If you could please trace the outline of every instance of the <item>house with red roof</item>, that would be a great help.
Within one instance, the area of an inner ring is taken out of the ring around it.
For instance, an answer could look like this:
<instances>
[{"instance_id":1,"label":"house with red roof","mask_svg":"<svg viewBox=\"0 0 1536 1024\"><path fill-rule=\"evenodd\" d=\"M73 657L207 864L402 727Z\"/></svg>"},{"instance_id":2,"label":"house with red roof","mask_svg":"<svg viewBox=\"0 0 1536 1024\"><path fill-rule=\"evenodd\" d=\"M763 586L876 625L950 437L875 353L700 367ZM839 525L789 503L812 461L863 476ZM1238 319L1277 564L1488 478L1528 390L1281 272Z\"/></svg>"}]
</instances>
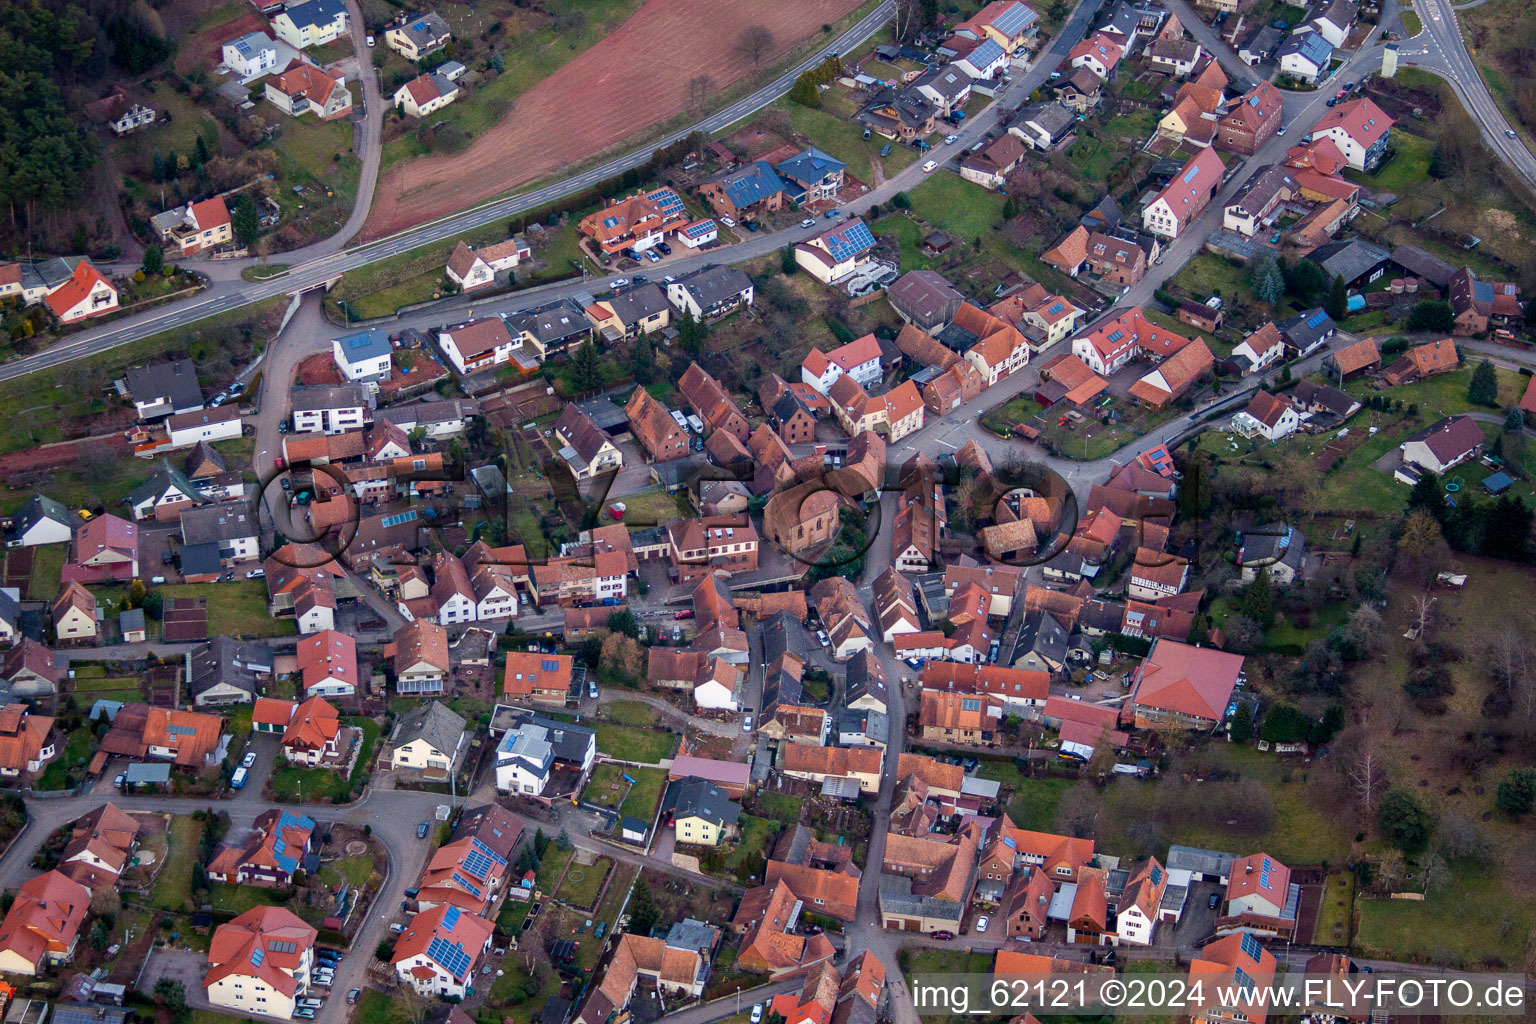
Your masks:
<instances>
[{"instance_id":1,"label":"house with red roof","mask_svg":"<svg viewBox=\"0 0 1536 1024\"><path fill-rule=\"evenodd\" d=\"M1159 637L1134 673L1131 706L1137 728L1155 728L1161 726L1201 730L1215 729L1225 718L1232 693L1243 670L1243 656L1209 648L1202 648Z\"/></svg>"},{"instance_id":2,"label":"house with red roof","mask_svg":"<svg viewBox=\"0 0 1536 1024\"><path fill-rule=\"evenodd\" d=\"M45 302L54 316L62 323L68 324L108 313L118 308L118 290L87 260L82 259L76 266L69 279L46 296Z\"/></svg>"},{"instance_id":3,"label":"house with red roof","mask_svg":"<svg viewBox=\"0 0 1536 1024\"><path fill-rule=\"evenodd\" d=\"M70 962L75 951L82 923L89 908L91 894L89 889L54 869L22 883L0 927L0 972L36 977L46 966Z\"/></svg>"},{"instance_id":4,"label":"house with red roof","mask_svg":"<svg viewBox=\"0 0 1536 1024\"><path fill-rule=\"evenodd\" d=\"M342 732L339 713L335 707L320 697L313 697L298 705L283 734L282 749L289 762L313 767L328 759L338 759L342 753L339 742Z\"/></svg>"},{"instance_id":5,"label":"house with red roof","mask_svg":"<svg viewBox=\"0 0 1536 1024\"><path fill-rule=\"evenodd\" d=\"M1135 358L1147 358L1159 361L1167 359L1194 342L1190 339L1174 333L1153 323L1137 308L1132 308L1099 325L1092 331L1073 340L1072 353L1080 358L1096 375L1108 376L1118 371Z\"/></svg>"},{"instance_id":6,"label":"house with red roof","mask_svg":"<svg viewBox=\"0 0 1536 1024\"><path fill-rule=\"evenodd\" d=\"M291 811L273 808L255 818L250 834L239 844L227 845L219 849L209 861L207 868L210 881L270 888L291 886L295 874L303 868L305 856L310 850L316 823L308 817Z\"/></svg>"},{"instance_id":7,"label":"house with red roof","mask_svg":"<svg viewBox=\"0 0 1536 1024\"><path fill-rule=\"evenodd\" d=\"M231 241L233 237L231 216L222 197L217 196L203 201L189 204L157 215L150 221L170 255L187 256Z\"/></svg>"},{"instance_id":8,"label":"house with red roof","mask_svg":"<svg viewBox=\"0 0 1536 1024\"><path fill-rule=\"evenodd\" d=\"M1149 408L1160 409L1182 396L1196 383L1209 374L1214 364L1214 357L1204 340L1196 338L1177 350L1130 387L1128 395Z\"/></svg>"},{"instance_id":9,"label":"house with red roof","mask_svg":"<svg viewBox=\"0 0 1536 1024\"><path fill-rule=\"evenodd\" d=\"M214 1006L261 1016L291 1018L298 998L309 993L317 931L284 906L257 906L216 928L208 951L208 968L202 983L209 1002Z\"/></svg>"},{"instance_id":10,"label":"house with red roof","mask_svg":"<svg viewBox=\"0 0 1536 1024\"><path fill-rule=\"evenodd\" d=\"M1188 986L1195 995L1188 1007L1190 1024L1266 1024L1268 1005L1262 993L1273 984L1277 962L1274 956L1263 948L1255 936L1244 933L1235 933L1210 943L1189 963ZM1244 996L1224 1005L1221 994L1237 995L1240 991Z\"/></svg>"},{"instance_id":11,"label":"house with red roof","mask_svg":"<svg viewBox=\"0 0 1536 1024\"><path fill-rule=\"evenodd\" d=\"M1205 209L1221 183L1226 167L1214 150L1207 148L1194 155L1143 211L1143 227L1149 234L1173 240Z\"/></svg>"},{"instance_id":12,"label":"house with red roof","mask_svg":"<svg viewBox=\"0 0 1536 1024\"><path fill-rule=\"evenodd\" d=\"M353 100L341 71L327 71L301 60L295 60L280 74L269 77L264 84L265 98L289 116L296 117L311 113L323 120L333 120L349 115L353 108Z\"/></svg>"},{"instance_id":13,"label":"house with red roof","mask_svg":"<svg viewBox=\"0 0 1536 1024\"><path fill-rule=\"evenodd\" d=\"M1266 853L1256 853L1236 860L1231 867L1225 897L1225 914L1215 925L1218 935L1239 930L1268 938L1278 938L1290 941L1296 932L1301 886L1291 883L1291 871L1286 865Z\"/></svg>"},{"instance_id":14,"label":"house with red roof","mask_svg":"<svg viewBox=\"0 0 1536 1024\"><path fill-rule=\"evenodd\" d=\"M1314 144L1319 140L1326 138L1334 142L1350 167L1360 171L1373 172L1379 165L1390 143L1390 130L1395 121L1368 97L1360 97L1339 104L1326 112L1313 127L1312 136Z\"/></svg>"},{"instance_id":15,"label":"house with red roof","mask_svg":"<svg viewBox=\"0 0 1536 1024\"><path fill-rule=\"evenodd\" d=\"M491 923L450 903L443 903L414 916L397 940L391 960L399 980L423 996L464 997L475 974L479 958L490 949L493 929Z\"/></svg>"},{"instance_id":16,"label":"house with red roof","mask_svg":"<svg viewBox=\"0 0 1536 1024\"><path fill-rule=\"evenodd\" d=\"M62 568L62 582L77 581L85 585L129 580L139 576L138 544L139 538L136 524L110 514L103 514L86 522L75 530L71 560Z\"/></svg>"},{"instance_id":17,"label":"house with red roof","mask_svg":"<svg viewBox=\"0 0 1536 1024\"><path fill-rule=\"evenodd\" d=\"M298 669L301 675L304 693L308 697L350 696L357 691L358 674L355 639L351 636L334 630L325 630L301 639L296 652Z\"/></svg>"},{"instance_id":18,"label":"house with red roof","mask_svg":"<svg viewBox=\"0 0 1536 1024\"><path fill-rule=\"evenodd\" d=\"M801 363L801 380L825 396L838 378L846 374L864 388L869 388L881 380L880 347L874 335L869 334L827 352L812 349Z\"/></svg>"},{"instance_id":19,"label":"house with red roof","mask_svg":"<svg viewBox=\"0 0 1536 1024\"><path fill-rule=\"evenodd\" d=\"M1261 436L1270 441L1277 441L1300 429L1299 413L1286 394L1273 394L1260 390L1255 393L1245 409L1236 414L1231 421L1231 429L1246 437Z\"/></svg>"},{"instance_id":20,"label":"house with red roof","mask_svg":"<svg viewBox=\"0 0 1536 1024\"><path fill-rule=\"evenodd\" d=\"M413 117L424 118L454 102L461 95L458 85L443 75L436 73L424 73L400 86L393 95L393 103L396 108Z\"/></svg>"},{"instance_id":21,"label":"house with red roof","mask_svg":"<svg viewBox=\"0 0 1536 1024\"><path fill-rule=\"evenodd\" d=\"M1123 48L1103 34L1097 34L1092 37L1084 40L1076 45L1069 53L1070 66L1074 68L1086 67L1102 80L1107 80L1113 75L1125 53Z\"/></svg>"}]
</instances>

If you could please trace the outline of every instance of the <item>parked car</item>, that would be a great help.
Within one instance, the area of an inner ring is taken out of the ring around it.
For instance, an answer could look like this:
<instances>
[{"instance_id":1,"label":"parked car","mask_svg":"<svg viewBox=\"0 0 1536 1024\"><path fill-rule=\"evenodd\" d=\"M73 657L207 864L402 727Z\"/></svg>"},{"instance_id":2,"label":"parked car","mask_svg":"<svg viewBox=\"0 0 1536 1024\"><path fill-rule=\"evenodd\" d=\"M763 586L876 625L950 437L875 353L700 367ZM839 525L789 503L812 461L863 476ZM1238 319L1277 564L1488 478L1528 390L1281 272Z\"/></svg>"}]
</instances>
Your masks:
<instances>
[{"instance_id":1,"label":"parked car","mask_svg":"<svg viewBox=\"0 0 1536 1024\"><path fill-rule=\"evenodd\" d=\"M752 715L748 714L742 719L742 732L749 734L753 731L754 719Z\"/></svg>"},{"instance_id":2,"label":"parked car","mask_svg":"<svg viewBox=\"0 0 1536 1024\"><path fill-rule=\"evenodd\" d=\"M751 1012L751 1019L750 1024L760 1024L763 1017L763 1004L759 1003L753 1006Z\"/></svg>"},{"instance_id":3,"label":"parked car","mask_svg":"<svg viewBox=\"0 0 1536 1024\"><path fill-rule=\"evenodd\" d=\"M360 996L360 988L353 988L348 992L347 1001L350 1004L356 1004Z\"/></svg>"},{"instance_id":4,"label":"parked car","mask_svg":"<svg viewBox=\"0 0 1536 1024\"><path fill-rule=\"evenodd\" d=\"M800 223L800 227L805 228L810 228L815 226L816 222L813 218L805 218Z\"/></svg>"},{"instance_id":5,"label":"parked car","mask_svg":"<svg viewBox=\"0 0 1536 1024\"><path fill-rule=\"evenodd\" d=\"M945 137L944 142L945 145L952 145L958 141L958 135L954 134L950 134Z\"/></svg>"},{"instance_id":6,"label":"parked car","mask_svg":"<svg viewBox=\"0 0 1536 1024\"><path fill-rule=\"evenodd\" d=\"M659 263L661 259L661 256L653 250L647 250L646 255L647 260L653 263Z\"/></svg>"},{"instance_id":7,"label":"parked car","mask_svg":"<svg viewBox=\"0 0 1536 1024\"><path fill-rule=\"evenodd\" d=\"M285 462L282 456L278 456L274 458L274 467L280 469L285 467Z\"/></svg>"},{"instance_id":8,"label":"parked car","mask_svg":"<svg viewBox=\"0 0 1536 1024\"><path fill-rule=\"evenodd\" d=\"M423 821L418 824L416 832L418 839L424 839L427 837L430 827L429 823L427 821Z\"/></svg>"},{"instance_id":9,"label":"parked car","mask_svg":"<svg viewBox=\"0 0 1536 1024\"><path fill-rule=\"evenodd\" d=\"M930 173L936 169L938 165L935 160L927 160L922 166L923 173Z\"/></svg>"},{"instance_id":10,"label":"parked car","mask_svg":"<svg viewBox=\"0 0 1536 1024\"><path fill-rule=\"evenodd\" d=\"M264 568L257 568L248 571L244 576L248 579L257 579L264 578L266 574Z\"/></svg>"},{"instance_id":11,"label":"parked car","mask_svg":"<svg viewBox=\"0 0 1536 1024\"><path fill-rule=\"evenodd\" d=\"M631 282L626 278L618 278L611 282L610 287L616 289L625 287Z\"/></svg>"},{"instance_id":12,"label":"parked car","mask_svg":"<svg viewBox=\"0 0 1536 1024\"><path fill-rule=\"evenodd\" d=\"M234 771L231 777L230 784L231 788L237 790L243 788L248 776L248 769L242 766Z\"/></svg>"},{"instance_id":13,"label":"parked car","mask_svg":"<svg viewBox=\"0 0 1536 1024\"><path fill-rule=\"evenodd\" d=\"M1216 909L1220 902L1220 893L1214 893L1209 897L1208 904L1208 909Z\"/></svg>"},{"instance_id":14,"label":"parked car","mask_svg":"<svg viewBox=\"0 0 1536 1024\"><path fill-rule=\"evenodd\" d=\"M221 392L220 394L216 395L209 404L211 408L216 408L221 406L227 400L227 396Z\"/></svg>"},{"instance_id":15,"label":"parked car","mask_svg":"<svg viewBox=\"0 0 1536 1024\"><path fill-rule=\"evenodd\" d=\"M242 766L248 769L254 766L256 759L256 755L254 751L251 751L246 753L242 761Z\"/></svg>"},{"instance_id":16,"label":"parked car","mask_svg":"<svg viewBox=\"0 0 1536 1024\"><path fill-rule=\"evenodd\" d=\"M737 225L734 219L728 216L723 216L719 218L723 225L729 228L733 228Z\"/></svg>"},{"instance_id":17,"label":"parked car","mask_svg":"<svg viewBox=\"0 0 1536 1024\"><path fill-rule=\"evenodd\" d=\"M824 215L827 220L832 220L836 219L840 216L842 211L838 209L832 209L827 211L826 211Z\"/></svg>"},{"instance_id":18,"label":"parked car","mask_svg":"<svg viewBox=\"0 0 1536 1024\"><path fill-rule=\"evenodd\" d=\"M1286 134L1287 130L1286 126L1283 125L1277 129L1276 133L1278 136L1282 136Z\"/></svg>"},{"instance_id":19,"label":"parked car","mask_svg":"<svg viewBox=\"0 0 1536 1024\"><path fill-rule=\"evenodd\" d=\"M366 44L368 48L374 48L376 45L376 41L374 36L370 34L366 36Z\"/></svg>"},{"instance_id":20,"label":"parked car","mask_svg":"<svg viewBox=\"0 0 1536 1024\"><path fill-rule=\"evenodd\" d=\"M596 700L599 696L598 686L595 680L588 680L588 693L589 699Z\"/></svg>"},{"instance_id":21,"label":"parked car","mask_svg":"<svg viewBox=\"0 0 1536 1024\"><path fill-rule=\"evenodd\" d=\"M975 930L979 935L986 932L990 922L989 917L984 915L976 919L975 924Z\"/></svg>"},{"instance_id":22,"label":"parked car","mask_svg":"<svg viewBox=\"0 0 1536 1024\"><path fill-rule=\"evenodd\" d=\"M883 158L889 156L892 150L892 145L888 143L881 148L879 155Z\"/></svg>"},{"instance_id":23,"label":"parked car","mask_svg":"<svg viewBox=\"0 0 1536 1024\"><path fill-rule=\"evenodd\" d=\"M830 640L828 635L825 630L817 629L816 634L818 642L822 647L826 647L830 646Z\"/></svg>"},{"instance_id":24,"label":"parked car","mask_svg":"<svg viewBox=\"0 0 1536 1024\"><path fill-rule=\"evenodd\" d=\"M127 775L125 771L117 775L114 780L114 784L117 788L121 789L127 785Z\"/></svg>"},{"instance_id":25,"label":"parked car","mask_svg":"<svg viewBox=\"0 0 1536 1024\"><path fill-rule=\"evenodd\" d=\"M667 256L671 255L672 251L670 244L665 242L657 243L656 248L663 256Z\"/></svg>"},{"instance_id":26,"label":"parked car","mask_svg":"<svg viewBox=\"0 0 1536 1024\"><path fill-rule=\"evenodd\" d=\"M679 620L684 620L693 619L695 612L691 609L680 609L674 613L674 619Z\"/></svg>"}]
</instances>

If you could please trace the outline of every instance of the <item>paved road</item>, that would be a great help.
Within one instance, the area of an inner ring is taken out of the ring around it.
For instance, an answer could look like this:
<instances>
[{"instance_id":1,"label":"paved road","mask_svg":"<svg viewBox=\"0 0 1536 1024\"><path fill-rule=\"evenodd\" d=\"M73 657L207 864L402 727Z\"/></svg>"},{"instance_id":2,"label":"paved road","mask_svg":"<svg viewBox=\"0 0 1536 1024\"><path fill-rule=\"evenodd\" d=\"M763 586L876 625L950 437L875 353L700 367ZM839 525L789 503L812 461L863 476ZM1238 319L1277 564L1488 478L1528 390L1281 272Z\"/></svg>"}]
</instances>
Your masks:
<instances>
[{"instance_id":1,"label":"paved road","mask_svg":"<svg viewBox=\"0 0 1536 1024\"><path fill-rule=\"evenodd\" d=\"M1514 169L1529 187L1536 189L1536 159L1522 138L1507 135L1513 128L1492 96L1468 50L1458 24L1456 10L1448 0L1419 0L1415 8L1425 26L1419 34L1400 44L1399 62L1429 71L1447 80L1479 127L1484 141L1502 161Z\"/></svg>"},{"instance_id":2,"label":"paved road","mask_svg":"<svg viewBox=\"0 0 1536 1024\"><path fill-rule=\"evenodd\" d=\"M1164 0L1164 6L1176 16L1183 27L1206 51L1215 55L1219 63L1231 80L1234 87L1246 89L1257 83L1259 77L1220 37L1218 33L1184 0Z\"/></svg>"},{"instance_id":3,"label":"paved road","mask_svg":"<svg viewBox=\"0 0 1536 1024\"><path fill-rule=\"evenodd\" d=\"M210 275L230 279L215 280L209 290L193 299L72 335L42 354L0 365L0 381L77 359L268 298L318 287L347 271L541 206L649 161L653 151L695 131L713 133L748 116L786 94L798 75L821 61L824 51L819 52L746 98L662 140L561 181L488 204L341 252L327 251L328 242L286 255L295 265L284 275L261 282L246 282L237 277L242 261L228 261ZM894 0L887 0L827 45L827 50L850 51L874 35L894 15ZM376 73L365 67L365 94L370 104L377 103ZM342 232L355 229L357 209ZM381 131L382 118L369 118Z\"/></svg>"}]
</instances>

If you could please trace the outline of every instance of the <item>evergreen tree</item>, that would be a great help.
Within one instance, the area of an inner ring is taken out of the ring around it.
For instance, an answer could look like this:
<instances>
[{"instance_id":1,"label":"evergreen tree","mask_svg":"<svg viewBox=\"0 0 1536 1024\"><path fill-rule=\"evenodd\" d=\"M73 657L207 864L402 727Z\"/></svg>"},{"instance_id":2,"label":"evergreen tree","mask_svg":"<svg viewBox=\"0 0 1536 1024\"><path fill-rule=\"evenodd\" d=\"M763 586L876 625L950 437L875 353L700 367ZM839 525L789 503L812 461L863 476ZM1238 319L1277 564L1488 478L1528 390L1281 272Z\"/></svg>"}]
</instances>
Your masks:
<instances>
[{"instance_id":1,"label":"evergreen tree","mask_svg":"<svg viewBox=\"0 0 1536 1024\"><path fill-rule=\"evenodd\" d=\"M1255 298L1272 309L1277 305L1284 293L1285 283L1276 260L1272 257L1267 257L1257 264L1253 275L1252 286Z\"/></svg>"},{"instance_id":2,"label":"evergreen tree","mask_svg":"<svg viewBox=\"0 0 1536 1024\"><path fill-rule=\"evenodd\" d=\"M210 158L210 154L206 140L201 134L196 139L194 150L194 165L200 167L207 163Z\"/></svg>"},{"instance_id":3,"label":"evergreen tree","mask_svg":"<svg viewBox=\"0 0 1536 1024\"><path fill-rule=\"evenodd\" d=\"M1417 509L1424 509L1438 518L1445 513L1445 504L1441 494L1439 476L1426 470L1412 488L1408 497L1406 509L1410 513Z\"/></svg>"},{"instance_id":4,"label":"evergreen tree","mask_svg":"<svg viewBox=\"0 0 1536 1024\"><path fill-rule=\"evenodd\" d=\"M1325 305L1325 310L1331 318L1336 321L1342 321L1347 313L1347 287L1341 275L1336 275L1331 283Z\"/></svg>"},{"instance_id":5,"label":"evergreen tree","mask_svg":"<svg viewBox=\"0 0 1536 1024\"><path fill-rule=\"evenodd\" d=\"M1253 584L1249 585L1244 597L1243 614L1255 621L1267 631L1274 623L1273 590L1267 567L1260 566Z\"/></svg>"},{"instance_id":6,"label":"evergreen tree","mask_svg":"<svg viewBox=\"0 0 1536 1024\"><path fill-rule=\"evenodd\" d=\"M1495 370L1490 360L1484 359L1476 367L1469 383L1468 392L1468 399L1472 404L1494 407L1498 405L1498 384Z\"/></svg>"},{"instance_id":7,"label":"evergreen tree","mask_svg":"<svg viewBox=\"0 0 1536 1024\"><path fill-rule=\"evenodd\" d=\"M629 913L630 918L629 931L640 936L648 936L659 920L659 911L656 906L648 883L642 874L636 881L632 891Z\"/></svg>"},{"instance_id":8,"label":"evergreen tree","mask_svg":"<svg viewBox=\"0 0 1536 1024\"><path fill-rule=\"evenodd\" d=\"M1017 216L1017 209L1013 198L1011 196L1006 199L1002 209L1002 217L1006 220L1010 220Z\"/></svg>"},{"instance_id":9,"label":"evergreen tree","mask_svg":"<svg viewBox=\"0 0 1536 1024\"><path fill-rule=\"evenodd\" d=\"M160 273L164 266L164 255L163 250L158 244L152 244L146 247L142 264L142 268L146 274L152 275Z\"/></svg>"},{"instance_id":10,"label":"evergreen tree","mask_svg":"<svg viewBox=\"0 0 1536 1024\"><path fill-rule=\"evenodd\" d=\"M242 193L235 203L231 213L231 226L234 236L242 245L249 246L255 242L260 232L260 221L254 197L248 191Z\"/></svg>"},{"instance_id":11,"label":"evergreen tree","mask_svg":"<svg viewBox=\"0 0 1536 1024\"><path fill-rule=\"evenodd\" d=\"M1505 433L1517 433L1522 431L1525 425L1522 411L1518 406L1514 406L1508 411L1502 428Z\"/></svg>"},{"instance_id":12,"label":"evergreen tree","mask_svg":"<svg viewBox=\"0 0 1536 1024\"><path fill-rule=\"evenodd\" d=\"M1434 822L1430 812L1411 791L1401 787L1394 787L1383 796L1378 808L1378 826L1383 837L1408 855L1421 852L1426 846L1433 829Z\"/></svg>"},{"instance_id":13,"label":"evergreen tree","mask_svg":"<svg viewBox=\"0 0 1536 1024\"><path fill-rule=\"evenodd\" d=\"M812 76L812 72L806 72L797 77L789 93L789 99L803 106L814 109L821 107L821 95Z\"/></svg>"},{"instance_id":14,"label":"evergreen tree","mask_svg":"<svg viewBox=\"0 0 1536 1024\"><path fill-rule=\"evenodd\" d=\"M166 180L166 167L164 159L158 149L153 151L152 160L152 164L151 177L154 182L161 182Z\"/></svg>"},{"instance_id":15,"label":"evergreen tree","mask_svg":"<svg viewBox=\"0 0 1536 1024\"><path fill-rule=\"evenodd\" d=\"M684 350L693 353L697 353L708 333L707 326L694 317L691 308L685 308L679 326L679 343Z\"/></svg>"},{"instance_id":16,"label":"evergreen tree","mask_svg":"<svg viewBox=\"0 0 1536 1024\"><path fill-rule=\"evenodd\" d=\"M579 347L572 360L572 379L578 391L588 391L601 386L603 379L603 365L594 343L589 339Z\"/></svg>"},{"instance_id":17,"label":"evergreen tree","mask_svg":"<svg viewBox=\"0 0 1536 1024\"><path fill-rule=\"evenodd\" d=\"M797 264L793 245L786 245L781 251L781 257L780 270L783 275L793 275L797 270Z\"/></svg>"},{"instance_id":18,"label":"evergreen tree","mask_svg":"<svg viewBox=\"0 0 1536 1024\"><path fill-rule=\"evenodd\" d=\"M654 351L647 335L643 332L635 338L632 345L631 358L631 372L637 384L644 386L652 381L654 374Z\"/></svg>"}]
</instances>

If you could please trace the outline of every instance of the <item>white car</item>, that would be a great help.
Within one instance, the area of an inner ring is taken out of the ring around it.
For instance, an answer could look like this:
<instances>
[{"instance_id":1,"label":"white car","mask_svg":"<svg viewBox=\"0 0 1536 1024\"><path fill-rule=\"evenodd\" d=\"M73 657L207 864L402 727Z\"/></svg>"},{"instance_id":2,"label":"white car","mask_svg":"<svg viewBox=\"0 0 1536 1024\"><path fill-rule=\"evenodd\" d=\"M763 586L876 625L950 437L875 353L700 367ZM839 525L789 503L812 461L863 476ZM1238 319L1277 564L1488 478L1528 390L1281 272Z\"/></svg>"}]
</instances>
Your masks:
<instances>
[{"instance_id":1,"label":"white car","mask_svg":"<svg viewBox=\"0 0 1536 1024\"><path fill-rule=\"evenodd\" d=\"M249 571L245 574L245 579L255 579L264 578L266 574L264 568L257 568Z\"/></svg>"},{"instance_id":2,"label":"white car","mask_svg":"<svg viewBox=\"0 0 1536 1024\"><path fill-rule=\"evenodd\" d=\"M985 916L981 916L976 919L975 924L975 930L978 934L985 933L990 923L989 917Z\"/></svg>"},{"instance_id":3,"label":"white car","mask_svg":"<svg viewBox=\"0 0 1536 1024\"><path fill-rule=\"evenodd\" d=\"M723 216L719 218L723 225L729 228L733 228L737 225L734 219L728 216Z\"/></svg>"},{"instance_id":4,"label":"white car","mask_svg":"<svg viewBox=\"0 0 1536 1024\"><path fill-rule=\"evenodd\" d=\"M763 1016L763 1004L759 1003L752 1006L751 1017L751 1024L760 1024Z\"/></svg>"},{"instance_id":5,"label":"white car","mask_svg":"<svg viewBox=\"0 0 1536 1024\"><path fill-rule=\"evenodd\" d=\"M253 752L247 752L242 760L242 766L248 769L254 766L256 759L256 754Z\"/></svg>"},{"instance_id":6,"label":"white car","mask_svg":"<svg viewBox=\"0 0 1536 1024\"><path fill-rule=\"evenodd\" d=\"M366 44L368 48L374 48L376 45L376 41L374 35L366 35Z\"/></svg>"},{"instance_id":7,"label":"white car","mask_svg":"<svg viewBox=\"0 0 1536 1024\"><path fill-rule=\"evenodd\" d=\"M813 218L807 218L801 221L800 227L805 228L809 228L814 227L816 223Z\"/></svg>"},{"instance_id":8,"label":"white car","mask_svg":"<svg viewBox=\"0 0 1536 1024\"><path fill-rule=\"evenodd\" d=\"M618 278L610 283L610 287L616 289L628 286L630 282L628 278Z\"/></svg>"},{"instance_id":9,"label":"white car","mask_svg":"<svg viewBox=\"0 0 1536 1024\"><path fill-rule=\"evenodd\" d=\"M743 733L750 734L753 729L753 716L749 714L744 717L742 721L742 729Z\"/></svg>"},{"instance_id":10,"label":"white car","mask_svg":"<svg viewBox=\"0 0 1536 1024\"><path fill-rule=\"evenodd\" d=\"M945 145L952 145L958 141L958 135L954 134L950 134L945 137L944 142Z\"/></svg>"},{"instance_id":11,"label":"white car","mask_svg":"<svg viewBox=\"0 0 1536 1024\"><path fill-rule=\"evenodd\" d=\"M922 171L925 173L930 173L938 167L937 161L929 159L922 166Z\"/></svg>"}]
</instances>

